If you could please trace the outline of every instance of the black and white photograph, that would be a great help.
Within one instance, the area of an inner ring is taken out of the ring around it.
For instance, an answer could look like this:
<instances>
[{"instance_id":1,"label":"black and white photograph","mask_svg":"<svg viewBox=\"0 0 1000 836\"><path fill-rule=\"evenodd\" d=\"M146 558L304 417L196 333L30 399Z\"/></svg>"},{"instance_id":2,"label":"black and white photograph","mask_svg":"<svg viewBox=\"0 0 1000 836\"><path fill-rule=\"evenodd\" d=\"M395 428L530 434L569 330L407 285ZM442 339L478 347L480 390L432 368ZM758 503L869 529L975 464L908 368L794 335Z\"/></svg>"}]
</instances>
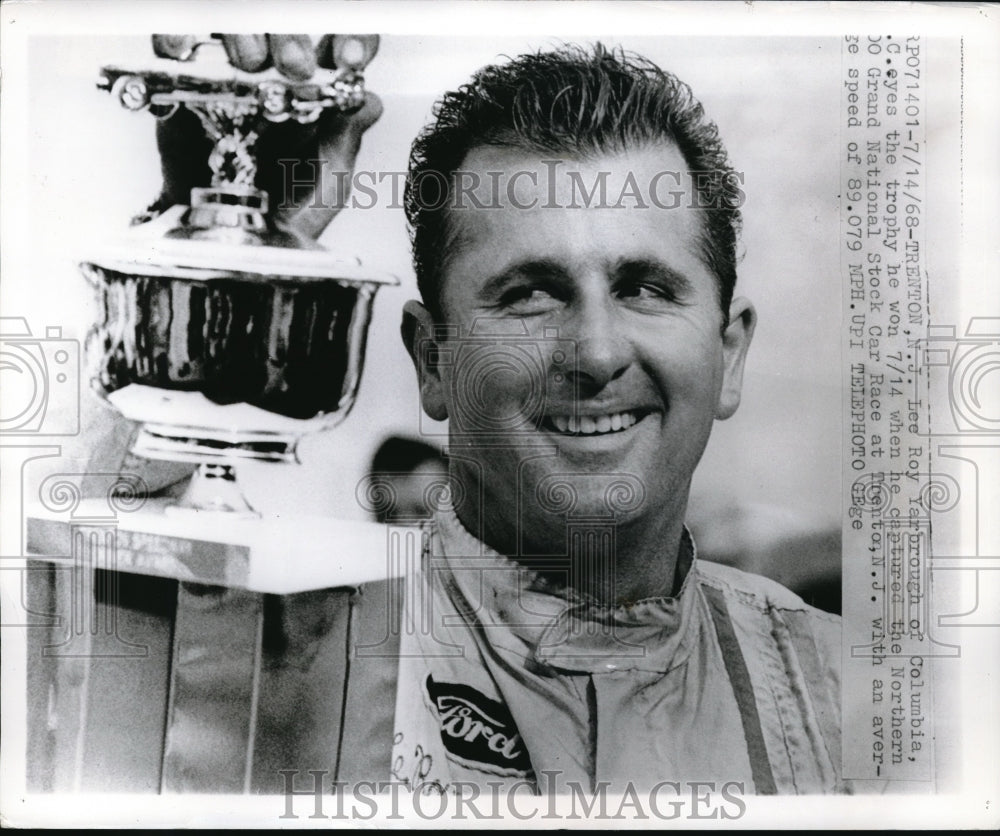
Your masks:
<instances>
[{"instance_id":1,"label":"black and white photograph","mask_svg":"<svg viewBox=\"0 0 1000 836\"><path fill-rule=\"evenodd\" d=\"M1000 20L996 4L584 2L199 2L3 4L0 297L0 605L3 629L0 818L9 827L612 827L993 828L1000 825L1000 716L996 688L1000 641L1000 251L997 247Z\"/></svg>"}]
</instances>

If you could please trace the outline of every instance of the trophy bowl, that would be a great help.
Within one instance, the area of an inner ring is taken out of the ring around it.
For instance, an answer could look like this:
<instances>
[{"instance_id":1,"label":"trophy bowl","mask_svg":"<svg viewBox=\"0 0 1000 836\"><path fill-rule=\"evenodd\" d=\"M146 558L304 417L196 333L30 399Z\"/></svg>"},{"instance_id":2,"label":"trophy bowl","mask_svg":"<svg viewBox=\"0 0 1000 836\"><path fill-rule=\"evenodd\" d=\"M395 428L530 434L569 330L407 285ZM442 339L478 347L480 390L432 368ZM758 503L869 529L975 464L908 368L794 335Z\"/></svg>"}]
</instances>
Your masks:
<instances>
[{"instance_id":1,"label":"trophy bowl","mask_svg":"<svg viewBox=\"0 0 1000 836\"><path fill-rule=\"evenodd\" d=\"M131 452L146 458L186 462L200 466L182 507L252 512L235 485L235 463L242 460L296 462L296 445L303 435L332 428L345 418L354 402L362 372L373 301L379 286L398 283L394 277L364 269L358 259L339 257L273 219L267 193L255 187L254 143L271 121L314 122L327 107L350 113L364 104L364 83L357 68L327 73L304 83L228 69L201 76L105 67L98 87L110 91L124 107L168 119L181 106L197 115L214 147L208 159L212 184L192 189L189 205L176 205L132 227L120 241L105 245L79 266L96 291L100 314L86 341L92 385L115 409L141 425Z\"/></svg>"}]
</instances>

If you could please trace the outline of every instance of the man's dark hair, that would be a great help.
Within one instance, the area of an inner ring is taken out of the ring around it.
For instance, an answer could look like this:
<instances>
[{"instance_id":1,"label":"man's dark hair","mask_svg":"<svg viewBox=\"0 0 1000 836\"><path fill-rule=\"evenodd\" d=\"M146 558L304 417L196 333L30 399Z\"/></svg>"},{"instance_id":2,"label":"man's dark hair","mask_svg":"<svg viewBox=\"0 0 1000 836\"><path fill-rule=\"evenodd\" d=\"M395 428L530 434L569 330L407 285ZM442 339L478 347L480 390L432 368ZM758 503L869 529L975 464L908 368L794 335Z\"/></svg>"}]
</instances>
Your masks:
<instances>
[{"instance_id":1,"label":"man's dark hair","mask_svg":"<svg viewBox=\"0 0 1000 836\"><path fill-rule=\"evenodd\" d=\"M700 173L694 180L703 219L701 258L718 279L719 301L726 321L736 279L736 244L741 222L739 207L743 196L715 124L708 120L686 84L642 57L620 50L610 51L598 43L591 52L571 45L555 51L524 55L506 64L492 65L478 71L469 83L446 95L435 105L434 119L415 140L411 150L405 198L419 292L434 317L440 320L440 279L447 262L453 230L449 229L448 200L424 201L419 186L428 175L453 189L453 176L472 149L484 146L505 146L580 159L666 141L676 144L691 172Z\"/></svg>"}]
</instances>

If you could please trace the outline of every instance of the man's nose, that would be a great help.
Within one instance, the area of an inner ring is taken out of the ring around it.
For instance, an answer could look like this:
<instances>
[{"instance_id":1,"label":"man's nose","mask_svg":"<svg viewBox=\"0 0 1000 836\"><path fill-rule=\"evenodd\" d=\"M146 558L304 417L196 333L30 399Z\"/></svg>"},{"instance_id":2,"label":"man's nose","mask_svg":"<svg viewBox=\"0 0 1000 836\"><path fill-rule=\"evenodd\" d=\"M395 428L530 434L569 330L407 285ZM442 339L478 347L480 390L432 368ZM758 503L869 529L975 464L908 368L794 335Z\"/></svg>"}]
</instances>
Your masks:
<instances>
[{"instance_id":1,"label":"man's nose","mask_svg":"<svg viewBox=\"0 0 1000 836\"><path fill-rule=\"evenodd\" d=\"M574 306L571 320L563 330L567 338L573 342L575 350L575 362L571 364L569 375L570 381L578 386L582 392L599 390L623 374L634 359L633 346L618 316L612 299L606 297L599 299L587 299Z\"/></svg>"}]
</instances>

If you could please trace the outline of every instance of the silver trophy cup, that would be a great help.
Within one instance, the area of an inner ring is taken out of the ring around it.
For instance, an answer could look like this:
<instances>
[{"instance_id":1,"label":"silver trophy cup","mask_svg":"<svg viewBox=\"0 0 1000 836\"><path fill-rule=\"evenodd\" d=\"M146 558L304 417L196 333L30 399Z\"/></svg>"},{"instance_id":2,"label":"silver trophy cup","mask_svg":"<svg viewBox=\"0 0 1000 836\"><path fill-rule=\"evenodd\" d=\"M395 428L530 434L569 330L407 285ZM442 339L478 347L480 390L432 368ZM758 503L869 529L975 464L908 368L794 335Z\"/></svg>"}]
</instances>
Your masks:
<instances>
[{"instance_id":1,"label":"silver trophy cup","mask_svg":"<svg viewBox=\"0 0 1000 836\"><path fill-rule=\"evenodd\" d=\"M295 82L274 72L249 74L201 57L191 65L199 75L178 72L186 63L162 59L155 68L135 72L106 66L98 86L111 92L123 107L169 120L182 108L196 115L212 148L207 160L212 182L191 190L189 205L174 205L151 218L141 216L123 240L104 247L80 267L99 295L100 318L88 336L87 349L94 388L126 417L141 424L132 452L146 458L195 463L198 467L180 507L253 513L237 486L235 465L242 460L293 462L301 436L330 428L342 421L353 405L362 373L372 304L378 288L396 279L364 269L359 260L339 257L276 221L271 195L257 187L256 143L267 131L290 119L307 126L331 109L349 114L365 104L364 80L359 69L320 70L309 81ZM222 51L207 42L187 56L192 62L198 52Z\"/></svg>"}]
</instances>

